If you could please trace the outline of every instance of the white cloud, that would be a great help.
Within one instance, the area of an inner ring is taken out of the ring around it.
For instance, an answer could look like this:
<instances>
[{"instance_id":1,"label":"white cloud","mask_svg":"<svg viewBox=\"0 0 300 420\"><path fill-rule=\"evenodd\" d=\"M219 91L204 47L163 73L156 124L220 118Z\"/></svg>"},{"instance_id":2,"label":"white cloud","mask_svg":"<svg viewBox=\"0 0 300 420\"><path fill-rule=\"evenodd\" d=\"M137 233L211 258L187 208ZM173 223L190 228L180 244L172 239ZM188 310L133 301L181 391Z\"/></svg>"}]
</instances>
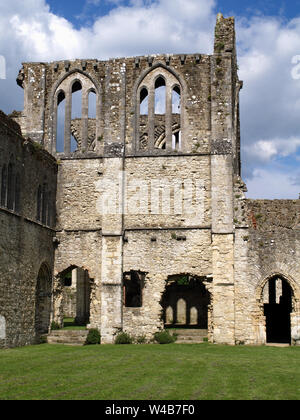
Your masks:
<instances>
[{"instance_id":1,"label":"white cloud","mask_svg":"<svg viewBox=\"0 0 300 420\"><path fill-rule=\"evenodd\" d=\"M279 171L273 170L255 169L253 175L252 179L248 180L247 186L249 191L247 195L248 198L267 199L299 199L300 187L299 182L297 186L296 178L290 173Z\"/></svg>"},{"instance_id":2,"label":"white cloud","mask_svg":"<svg viewBox=\"0 0 300 420\"><path fill-rule=\"evenodd\" d=\"M260 140L255 143L251 145L246 145L244 148L246 152L248 157L262 162L266 162L270 161L273 157L287 157L291 155L295 154L300 147L300 136L298 137L292 137L284 139L278 139Z\"/></svg>"}]
</instances>

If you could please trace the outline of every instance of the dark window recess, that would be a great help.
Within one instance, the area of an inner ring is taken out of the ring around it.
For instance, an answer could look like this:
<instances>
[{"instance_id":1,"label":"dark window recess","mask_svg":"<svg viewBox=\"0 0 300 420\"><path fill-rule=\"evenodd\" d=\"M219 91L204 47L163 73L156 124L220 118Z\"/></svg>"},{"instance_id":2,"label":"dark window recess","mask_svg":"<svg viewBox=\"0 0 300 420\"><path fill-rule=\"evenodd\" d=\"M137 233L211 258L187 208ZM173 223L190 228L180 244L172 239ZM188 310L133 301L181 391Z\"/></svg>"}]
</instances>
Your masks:
<instances>
[{"instance_id":1,"label":"dark window recess","mask_svg":"<svg viewBox=\"0 0 300 420\"><path fill-rule=\"evenodd\" d=\"M64 285L65 287L69 287L72 286L72 272L68 272L65 276L63 280Z\"/></svg>"},{"instance_id":2,"label":"dark window recess","mask_svg":"<svg viewBox=\"0 0 300 420\"><path fill-rule=\"evenodd\" d=\"M144 286L144 282L145 274L134 271L129 272L131 273L124 273L124 303L126 307L142 307L142 291Z\"/></svg>"}]
</instances>

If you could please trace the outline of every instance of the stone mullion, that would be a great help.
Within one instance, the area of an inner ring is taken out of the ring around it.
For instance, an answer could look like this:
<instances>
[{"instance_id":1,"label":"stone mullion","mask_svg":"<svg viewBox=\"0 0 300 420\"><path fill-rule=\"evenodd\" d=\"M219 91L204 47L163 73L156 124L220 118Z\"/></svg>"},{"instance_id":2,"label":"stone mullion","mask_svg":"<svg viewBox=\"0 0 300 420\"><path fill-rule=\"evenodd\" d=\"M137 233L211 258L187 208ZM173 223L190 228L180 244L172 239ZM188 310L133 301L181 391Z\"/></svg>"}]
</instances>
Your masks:
<instances>
[{"instance_id":1,"label":"stone mullion","mask_svg":"<svg viewBox=\"0 0 300 420\"><path fill-rule=\"evenodd\" d=\"M57 127L58 109L58 97L56 94L54 104L53 124L53 135L52 150L52 154L55 154L57 151Z\"/></svg>"},{"instance_id":2,"label":"stone mullion","mask_svg":"<svg viewBox=\"0 0 300 420\"><path fill-rule=\"evenodd\" d=\"M135 149L136 151L140 150L140 141L141 131L140 127L141 123L140 118L140 102L141 102L140 98L141 94L141 90L139 90L137 98L138 98L137 101L136 118L137 123L136 136L136 140Z\"/></svg>"},{"instance_id":3,"label":"stone mullion","mask_svg":"<svg viewBox=\"0 0 300 420\"><path fill-rule=\"evenodd\" d=\"M81 144L81 151L85 153L88 149L88 125L89 101L88 103L89 97L89 93L86 89L82 94L82 131L81 135L82 139Z\"/></svg>"},{"instance_id":4,"label":"stone mullion","mask_svg":"<svg viewBox=\"0 0 300 420\"><path fill-rule=\"evenodd\" d=\"M66 95L65 114L64 138L64 151L65 155L69 155L71 152L71 128L72 108L72 92L68 91Z\"/></svg>"},{"instance_id":5,"label":"stone mullion","mask_svg":"<svg viewBox=\"0 0 300 420\"><path fill-rule=\"evenodd\" d=\"M172 90L171 86L167 85L166 88L166 106L165 125L166 145L166 150L169 150L168 151L172 150Z\"/></svg>"},{"instance_id":6,"label":"stone mullion","mask_svg":"<svg viewBox=\"0 0 300 420\"><path fill-rule=\"evenodd\" d=\"M153 84L149 90L148 111L148 141L149 145L148 146L149 150L154 150L155 142L155 89Z\"/></svg>"}]
</instances>

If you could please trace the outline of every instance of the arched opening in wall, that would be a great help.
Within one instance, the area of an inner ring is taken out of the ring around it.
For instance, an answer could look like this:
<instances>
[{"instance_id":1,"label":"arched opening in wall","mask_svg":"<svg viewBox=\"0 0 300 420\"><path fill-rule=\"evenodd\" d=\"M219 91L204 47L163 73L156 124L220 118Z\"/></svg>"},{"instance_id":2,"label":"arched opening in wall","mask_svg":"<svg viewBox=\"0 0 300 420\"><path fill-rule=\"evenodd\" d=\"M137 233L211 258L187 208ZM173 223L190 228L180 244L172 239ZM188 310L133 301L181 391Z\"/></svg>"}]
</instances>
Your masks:
<instances>
[{"instance_id":1,"label":"arched opening in wall","mask_svg":"<svg viewBox=\"0 0 300 420\"><path fill-rule=\"evenodd\" d=\"M123 302L125 307L129 307L134 308L142 307L143 303L143 291L145 279L145 273L140 272L136 271L131 271L128 273L124 273L123 278Z\"/></svg>"},{"instance_id":2,"label":"arched opening in wall","mask_svg":"<svg viewBox=\"0 0 300 420\"><path fill-rule=\"evenodd\" d=\"M10 210L14 210L15 198L15 180L14 165L11 163L9 163L8 168L8 172L7 191L7 208Z\"/></svg>"},{"instance_id":3,"label":"arched opening in wall","mask_svg":"<svg viewBox=\"0 0 300 420\"><path fill-rule=\"evenodd\" d=\"M162 138L166 139L166 83L164 77L158 77L155 82L155 105L154 128L155 144L155 148L166 150L166 141L161 141Z\"/></svg>"},{"instance_id":4,"label":"arched opening in wall","mask_svg":"<svg viewBox=\"0 0 300 420\"><path fill-rule=\"evenodd\" d=\"M18 214L20 211L20 196L21 192L20 181L20 177L19 173L17 173L15 179L15 210Z\"/></svg>"},{"instance_id":5,"label":"arched opening in wall","mask_svg":"<svg viewBox=\"0 0 300 420\"><path fill-rule=\"evenodd\" d=\"M148 123L149 103L149 99L148 90L144 87L143 87L140 92L139 105L139 137L140 135L139 142L139 147L141 150L145 150L149 147L148 140Z\"/></svg>"},{"instance_id":6,"label":"arched opening in wall","mask_svg":"<svg viewBox=\"0 0 300 420\"><path fill-rule=\"evenodd\" d=\"M95 150L96 134L96 126L97 104L97 98L96 91L92 88L88 94L88 150Z\"/></svg>"},{"instance_id":7,"label":"arched opening in wall","mask_svg":"<svg viewBox=\"0 0 300 420\"><path fill-rule=\"evenodd\" d=\"M165 115L166 111L166 83L164 78L162 77L158 77L155 82L155 114L158 115Z\"/></svg>"},{"instance_id":8,"label":"arched opening in wall","mask_svg":"<svg viewBox=\"0 0 300 420\"><path fill-rule=\"evenodd\" d=\"M41 222L41 218L42 202L42 189L41 185L39 185L37 193L37 205L36 220L40 222Z\"/></svg>"},{"instance_id":9,"label":"arched opening in wall","mask_svg":"<svg viewBox=\"0 0 300 420\"><path fill-rule=\"evenodd\" d=\"M91 291L93 281L89 276L88 271L77 267L71 267L62 273L60 277L61 278L62 294L62 306L61 310L63 313L64 327L69 329L81 327L85 328L88 323L89 325L90 317Z\"/></svg>"},{"instance_id":10,"label":"arched opening in wall","mask_svg":"<svg viewBox=\"0 0 300 420\"><path fill-rule=\"evenodd\" d=\"M52 285L51 275L49 270L47 266L43 264L40 269L38 274L36 286L36 292L35 315L35 331L37 336L48 333L50 323L51 309Z\"/></svg>"},{"instance_id":11,"label":"arched opening in wall","mask_svg":"<svg viewBox=\"0 0 300 420\"><path fill-rule=\"evenodd\" d=\"M1 205L2 207L6 207L7 203L7 167L8 166L4 165L1 172Z\"/></svg>"},{"instance_id":12,"label":"arched opening in wall","mask_svg":"<svg viewBox=\"0 0 300 420\"><path fill-rule=\"evenodd\" d=\"M181 135L181 93L180 88L179 86L175 86L172 91L172 149L175 150L181 150L182 146Z\"/></svg>"},{"instance_id":13,"label":"arched opening in wall","mask_svg":"<svg viewBox=\"0 0 300 420\"><path fill-rule=\"evenodd\" d=\"M140 115L148 115L149 100L148 91L146 88L142 88L140 94Z\"/></svg>"},{"instance_id":14,"label":"arched opening in wall","mask_svg":"<svg viewBox=\"0 0 300 420\"><path fill-rule=\"evenodd\" d=\"M182 275L170 276L168 279L166 288L161 300L162 312L162 318L166 329L167 328L175 328L196 329L203 330L207 335L208 325L208 317L210 302L210 295L203 282L205 279L200 278L187 274Z\"/></svg>"},{"instance_id":15,"label":"arched opening in wall","mask_svg":"<svg viewBox=\"0 0 300 420\"><path fill-rule=\"evenodd\" d=\"M148 151L157 150L166 150L171 151L172 149L182 150L181 141L181 129L183 117L182 112L184 105L182 102L183 94L182 96L183 88L178 78L174 73L169 71L163 66L156 66L150 70L140 82L137 88L136 107L136 113L137 117L136 122L135 142L137 150Z\"/></svg>"},{"instance_id":16,"label":"arched opening in wall","mask_svg":"<svg viewBox=\"0 0 300 420\"><path fill-rule=\"evenodd\" d=\"M65 97L65 93L62 91L60 91L57 97L57 120L56 141L56 152L59 153L63 153L64 151L65 121L65 103L66 105Z\"/></svg>"},{"instance_id":17,"label":"arched opening in wall","mask_svg":"<svg viewBox=\"0 0 300 420\"><path fill-rule=\"evenodd\" d=\"M273 276L266 284L263 290L264 314L266 318L266 334L268 343L291 343L291 320L290 315L292 311L292 302L293 292L291 287L287 281L282 277L278 276Z\"/></svg>"},{"instance_id":18,"label":"arched opening in wall","mask_svg":"<svg viewBox=\"0 0 300 420\"><path fill-rule=\"evenodd\" d=\"M46 182L44 182L43 185L42 189L41 206L42 204L41 211L41 221L45 226L47 222L48 204L48 187Z\"/></svg>"},{"instance_id":19,"label":"arched opening in wall","mask_svg":"<svg viewBox=\"0 0 300 420\"><path fill-rule=\"evenodd\" d=\"M71 117L72 121L77 120L81 120L82 116L82 86L80 82L79 81L75 81L72 86L72 110ZM76 151L78 147L78 143L76 138L71 133L71 153Z\"/></svg>"}]
</instances>

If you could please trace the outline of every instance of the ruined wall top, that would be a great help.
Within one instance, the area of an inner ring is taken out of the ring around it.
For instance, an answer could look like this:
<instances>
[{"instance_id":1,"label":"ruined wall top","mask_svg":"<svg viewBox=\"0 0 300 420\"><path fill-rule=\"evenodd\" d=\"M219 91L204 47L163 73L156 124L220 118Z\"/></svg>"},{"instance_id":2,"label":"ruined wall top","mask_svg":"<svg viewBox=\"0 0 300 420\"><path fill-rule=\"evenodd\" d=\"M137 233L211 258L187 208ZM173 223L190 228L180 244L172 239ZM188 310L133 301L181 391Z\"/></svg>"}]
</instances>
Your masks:
<instances>
[{"instance_id":1,"label":"ruined wall top","mask_svg":"<svg viewBox=\"0 0 300 420\"><path fill-rule=\"evenodd\" d=\"M48 63L24 63L16 81L24 90L24 111L14 117L21 125L23 134L42 144L50 153L63 158L76 158L94 156L152 155L177 154L233 154L235 161L234 167L239 170L239 103L238 93L241 87L238 80L235 51L235 42L234 19L218 15L215 34L215 43L214 54L210 55L198 53L190 54L157 54L153 55L111 59L103 61L97 59L85 60L80 59L59 61ZM73 114L72 94L82 91L81 106L81 117ZM59 135L59 121L61 104L65 106L63 134ZM90 116L89 94L96 94L95 116ZM160 103L162 110L157 107L157 92L161 88L165 88L165 99Z\"/></svg>"},{"instance_id":2,"label":"ruined wall top","mask_svg":"<svg viewBox=\"0 0 300 420\"><path fill-rule=\"evenodd\" d=\"M298 230L300 229L300 200L253 200L247 199L246 203L248 211L249 225L253 229L261 231L277 231L281 229Z\"/></svg>"}]
</instances>

